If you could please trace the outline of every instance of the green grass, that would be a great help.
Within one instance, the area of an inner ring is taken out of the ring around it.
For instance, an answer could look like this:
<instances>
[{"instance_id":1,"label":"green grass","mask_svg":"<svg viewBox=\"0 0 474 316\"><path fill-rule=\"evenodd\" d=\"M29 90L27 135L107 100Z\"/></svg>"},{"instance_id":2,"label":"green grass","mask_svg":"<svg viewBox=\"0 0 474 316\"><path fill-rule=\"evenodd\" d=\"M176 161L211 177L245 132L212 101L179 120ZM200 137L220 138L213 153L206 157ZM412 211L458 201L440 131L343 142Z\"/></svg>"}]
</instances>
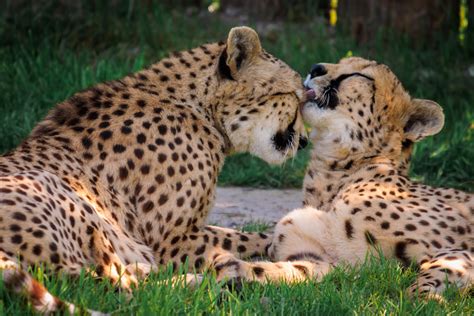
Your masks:
<instances>
[{"instance_id":1,"label":"green grass","mask_svg":"<svg viewBox=\"0 0 474 316\"><path fill-rule=\"evenodd\" d=\"M45 2L33 10L28 8L15 8L14 14L7 14L8 1L0 4L0 154L16 147L52 106L79 90L101 81L119 78L161 58L170 51L190 48L202 43L224 39L230 26L213 16L201 18L185 15L182 8L169 9L154 3L145 9L130 1L119 1L123 4L111 9L100 3L84 2L81 10L61 11L59 1ZM173 289L155 282L167 278L167 273L155 275L135 293L133 300L127 303L124 296L115 292L106 282L98 282L87 276L75 280L36 271L35 276L57 295L90 308L122 314L261 314L423 314L474 314L474 300L448 292L448 304L407 299L403 291L415 278L412 270L403 271L392 261L368 262L359 269L338 270L326 277L323 282L292 285L245 285L241 292L227 291L209 278L206 285L193 292L181 286ZM446 114L446 126L440 134L417 144L413 161L412 176L427 183L474 190L474 141L474 78L467 75L467 69L474 64L474 38L468 30L465 46L460 48L454 32L429 41L414 43L393 35L366 45L356 45L341 32L329 37L321 26L308 24L306 19L303 25L287 24L276 37L262 38L264 47L303 74L317 61L336 62L350 51L354 54L375 59L390 65L413 96L436 100L443 106ZM244 153L227 158L220 180L220 185L243 185L263 187L300 187L310 150L306 150L280 167L273 167ZM32 313L25 301L5 290L0 281L0 315L22 315ZM256 223L245 226L244 230L262 230L266 225Z\"/></svg>"},{"instance_id":2,"label":"green grass","mask_svg":"<svg viewBox=\"0 0 474 316\"><path fill-rule=\"evenodd\" d=\"M217 283L212 275L208 275L201 286L194 290L180 284L172 288L168 281L171 274L167 271L153 275L136 289L132 299L128 301L124 294L117 293L107 281L100 282L86 275L82 275L76 279L46 273L38 268L33 274L54 294L87 308L113 313L113 315L203 315L324 315L385 315L389 314L410 315L471 315L474 311L474 300L467 296L462 296L453 289L447 291L445 304L432 301L426 301L407 297L405 290L415 279L415 272L411 269L402 270L394 261L370 259L359 268L339 268L326 276L319 283L308 281L298 284L274 284L262 285L254 283L244 283L241 291L231 287L226 287L221 283ZM25 315L34 314L32 307L27 305L24 299L6 290L0 281L0 315Z\"/></svg>"}]
</instances>

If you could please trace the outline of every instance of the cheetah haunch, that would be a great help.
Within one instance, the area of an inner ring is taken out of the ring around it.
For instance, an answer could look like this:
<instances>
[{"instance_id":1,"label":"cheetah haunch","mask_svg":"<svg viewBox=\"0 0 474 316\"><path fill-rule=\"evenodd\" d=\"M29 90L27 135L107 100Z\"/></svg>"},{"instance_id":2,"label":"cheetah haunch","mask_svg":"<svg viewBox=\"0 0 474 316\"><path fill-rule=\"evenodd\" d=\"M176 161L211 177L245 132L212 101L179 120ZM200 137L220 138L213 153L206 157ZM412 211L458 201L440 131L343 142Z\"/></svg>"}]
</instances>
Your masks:
<instances>
[{"instance_id":1,"label":"cheetah haunch","mask_svg":"<svg viewBox=\"0 0 474 316\"><path fill-rule=\"evenodd\" d=\"M286 216L277 224L270 252L271 257L279 262L248 262L222 257L219 264L226 267L220 271L220 277L241 277L248 280L299 281L309 277L318 279L339 264L356 264L364 261L368 253L377 256L381 253L386 257L396 258L406 266L415 261L420 269L419 276L408 292L413 295L418 293L438 299L449 283L466 290L474 284L474 195L452 189L436 188L410 181L407 174L413 143L440 131L444 123L444 116L441 107L433 101L411 98L387 66L359 58L348 58L337 64L316 64L305 81L309 100L303 108L303 116L312 127L313 155L304 180L305 208L296 210Z\"/></svg>"},{"instance_id":2,"label":"cheetah haunch","mask_svg":"<svg viewBox=\"0 0 474 316\"><path fill-rule=\"evenodd\" d=\"M81 269L94 266L96 274L118 283L127 290L150 271L167 264L177 265L186 261L197 270L212 267L214 258L223 254L242 257L264 253L271 241L266 235L247 233L205 225L205 220L213 204L217 177L228 152L249 152L271 163L280 163L295 154L299 145L304 145L304 128L299 108L304 93L299 75L282 62L263 50L257 35L251 28L239 27L231 30L226 43L204 45L192 50L176 53L144 70L121 79L101 84L76 94L54 108L17 149L0 158L0 260L5 284L16 292L25 292L37 310L48 313L63 309L73 312L78 309L72 304L60 301L24 271L27 266L44 262L71 275L77 275Z\"/></svg>"}]
</instances>

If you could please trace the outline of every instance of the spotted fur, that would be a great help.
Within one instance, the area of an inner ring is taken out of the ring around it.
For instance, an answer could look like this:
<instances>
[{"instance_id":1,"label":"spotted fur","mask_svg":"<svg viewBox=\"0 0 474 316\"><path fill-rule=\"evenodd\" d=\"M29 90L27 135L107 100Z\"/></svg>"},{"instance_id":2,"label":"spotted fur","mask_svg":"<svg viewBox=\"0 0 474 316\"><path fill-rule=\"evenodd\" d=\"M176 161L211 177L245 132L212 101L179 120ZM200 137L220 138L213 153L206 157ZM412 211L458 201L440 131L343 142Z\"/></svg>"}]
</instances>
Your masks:
<instances>
[{"instance_id":1,"label":"spotted fur","mask_svg":"<svg viewBox=\"0 0 474 316\"><path fill-rule=\"evenodd\" d=\"M139 72L118 80L107 82L77 93L67 100L57 105L20 146L0 159L0 238L1 266L6 284L16 292L24 292L38 311L52 312L66 308L73 312L75 307L52 296L23 270L30 265L46 263L73 276L94 265L96 275L108 278L128 291L142 277L161 266L171 264L174 268L187 261L191 268L206 269L215 257L222 254L243 257L264 253L270 242L266 234L247 233L205 225L206 217L213 204L217 177L226 155L231 152L250 152L271 163L279 163L294 155L304 131L299 105L302 101L303 91L299 75L282 62L262 49L257 35L252 29L242 27L232 29L225 43L208 44L187 51L174 53L169 57Z\"/></svg>"},{"instance_id":2,"label":"spotted fur","mask_svg":"<svg viewBox=\"0 0 474 316\"><path fill-rule=\"evenodd\" d=\"M348 58L337 64L319 64L305 82L310 98L303 110L304 119L313 127L312 137L314 146L311 161L304 180L305 207L291 212L277 224L270 253L277 263L263 262L250 263L224 256L218 264L228 268L220 270L220 277L236 277L263 282L270 280L298 281L309 277L317 279L341 263L354 265L363 261L368 253L398 259L403 265L418 264L420 272L416 281L408 291L413 295L420 294L437 298L451 284L467 291L474 284L474 200L471 194L448 188L435 188L408 180L407 173L413 143L440 131L444 122L441 106L432 101L411 98L387 66L359 58Z\"/></svg>"}]
</instances>

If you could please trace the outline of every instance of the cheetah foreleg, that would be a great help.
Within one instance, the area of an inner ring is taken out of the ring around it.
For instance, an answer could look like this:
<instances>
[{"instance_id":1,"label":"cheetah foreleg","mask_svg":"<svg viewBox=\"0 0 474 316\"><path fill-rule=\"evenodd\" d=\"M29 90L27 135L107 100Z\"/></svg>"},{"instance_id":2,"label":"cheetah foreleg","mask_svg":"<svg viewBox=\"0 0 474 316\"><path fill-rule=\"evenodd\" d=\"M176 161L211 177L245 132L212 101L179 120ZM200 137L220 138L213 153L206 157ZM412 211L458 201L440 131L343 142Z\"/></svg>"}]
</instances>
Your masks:
<instances>
[{"instance_id":1,"label":"cheetah foreleg","mask_svg":"<svg viewBox=\"0 0 474 316\"><path fill-rule=\"evenodd\" d=\"M261 283L272 282L285 282L289 283L296 282L301 282L308 279L315 280L319 280L325 275L333 269L333 265L323 261L316 260L312 261L304 260L291 261L269 262L264 261L256 262L249 262L241 260L229 255L224 254L215 258L213 265L218 280L238 278L248 281L256 281Z\"/></svg>"}]
</instances>

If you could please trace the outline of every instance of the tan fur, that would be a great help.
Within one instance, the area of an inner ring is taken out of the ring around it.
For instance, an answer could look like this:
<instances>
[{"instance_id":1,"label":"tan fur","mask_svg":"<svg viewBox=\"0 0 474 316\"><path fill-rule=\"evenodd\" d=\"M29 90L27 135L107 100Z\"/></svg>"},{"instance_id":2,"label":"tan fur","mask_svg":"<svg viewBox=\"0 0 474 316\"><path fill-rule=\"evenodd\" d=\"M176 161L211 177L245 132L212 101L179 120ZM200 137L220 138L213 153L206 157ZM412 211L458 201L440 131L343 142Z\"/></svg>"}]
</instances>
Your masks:
<instances>
[{"instance_id":1,"label":"tan fur","mask_svg":"<svg viewBox=\"0 0 474 316\"><path fill-rule=\"evenodd\" d=\"M103 83L74 95L54 108L19 147L0 159L0 249L6 262L20 256L22 268L38 263L46 263L75 276L83 269L94 265L96 274L107 277L127 290L141 277L163 265L172 264L174 268L187 260L191 268L202 270L211 265L216 255L225 254L242 257L264 253L271 240L264 234L246 233L205 225L206 217L213 204L217 177L228 152L250 152L271 163L280 163L295 154L304 129L298 109L302 100L302 87L299 75L282 62L262 50L256 33L247 27L231 29L227 44L209 44L184 52L178 52L146 69L119 80ZM38 310L52 312L69 304L35 304Z\"/></svg>"},{"instance_id":2,"label":"tan fur","mask_svg":"<svg viewBox=\"0 0 474 316\"><path fill-rule=\"evenodd\" d=\"M338 264L357 264L363 262L368 253L378 256L381 252L387 258L395 258L405 265L415 262L420 268L419 276L410 289L411 294L425 294L429 297L439 297L449 283L467 291L474 284L474 199L472 194L452 189L436 188L410 181L406 176L413 142L439 132L445 122L441 107L432 101L411 98L387 66L359 58L344 59L338 64L324 64L328 74L306 80L305 85L315 91L316 100L321 101L327 86L343 75L358 73L341 81L337 89L338 103L332 110L326 106L331 102L309 101L303 109L304 118L314 130L312 136L314 148L304 182L306 207L292 212L283 218L276 226L270 254L277 263L260 262L252 263L235 260L220 272L220 277L233 276L263 282L270 280L298 281L307 277L319 278Z\"/></svg>"}]
</instances>

